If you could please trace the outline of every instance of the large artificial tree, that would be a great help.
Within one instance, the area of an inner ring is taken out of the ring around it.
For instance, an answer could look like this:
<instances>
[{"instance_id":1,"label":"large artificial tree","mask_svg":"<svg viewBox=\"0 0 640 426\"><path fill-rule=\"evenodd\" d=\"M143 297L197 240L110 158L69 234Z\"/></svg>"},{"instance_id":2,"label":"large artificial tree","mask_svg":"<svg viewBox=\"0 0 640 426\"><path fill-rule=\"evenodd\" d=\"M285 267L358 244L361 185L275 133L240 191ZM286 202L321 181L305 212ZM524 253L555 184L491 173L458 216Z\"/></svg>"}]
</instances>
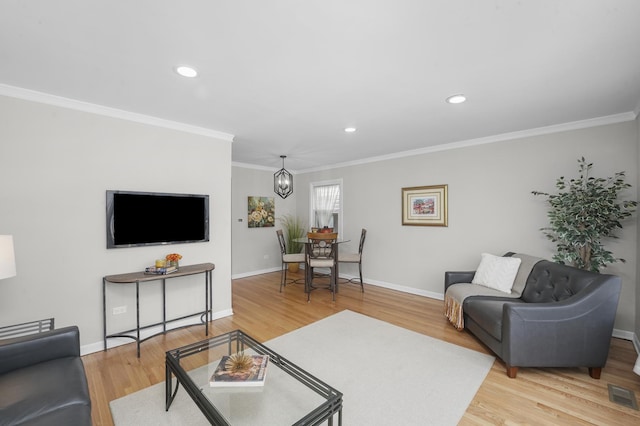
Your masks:
<instances>
[{"instance_id":1,"label":"large artificial tree","mask_svg":"<svg viewBox=\"0 0 640 426\"><path fill-rule=\"evenodd\" d=\"M556 186L560 193L556 194L534 191L535 195L545 196L550 207L548 214L550 225L541 229L547 237L557 245L557 252L553 258L558 263L571 265L578 268L598 272L608 264L626 260L614 257L613 253L604 247L603 238L617 238L613 231L622 227L621 221L633 214L637 205L636 201L618 199L620 192L632 186L625 182L625 172L617 172L613 177L597 178L589 176L593 163L587 163L583 156L579 161L579 177L567 181L564 176L557 179Z\"/></svg>"},{"instance_id":2,"label":"large artificial tree","mask_svg":"<svg viewBox=\"0 0 640 426\"><path fill-rule=\"evenodd\" d=\"M281 216L280 221L284 230L286 242L286 250L287 254L296 254L301 252L305 244L299 241L301 238L306 237L306 229L302 220L296 216L288 214Z\"/></svg>"}]
</instances>

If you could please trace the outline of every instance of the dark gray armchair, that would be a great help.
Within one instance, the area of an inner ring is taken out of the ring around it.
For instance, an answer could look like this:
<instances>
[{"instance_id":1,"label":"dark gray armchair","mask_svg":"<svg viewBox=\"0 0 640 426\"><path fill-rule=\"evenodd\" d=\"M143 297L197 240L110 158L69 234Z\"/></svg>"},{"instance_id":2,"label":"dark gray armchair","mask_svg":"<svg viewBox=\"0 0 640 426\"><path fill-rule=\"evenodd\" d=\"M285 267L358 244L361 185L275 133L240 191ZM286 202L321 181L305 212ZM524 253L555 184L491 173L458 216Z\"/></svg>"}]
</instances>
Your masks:
<instances>
[{"instance_id":1,"label":"dark gray armchair","mask_svg":"<svg viewBox=\"0 0 640 426\"><path fill-rule=\"evenodd\" d=\"M621 278L611 275L594 273L543 260L533 265L520 298L512 298L485 296L469 296L463 301L464 328L472 333L505 362L508 376L515 378L519 367L588 367L591 377L598 379L607 360L621 286ZM470 283L475 272L445 272L445 290L455 283Z\"/></svg>"},{"instance_id":2,"label":"dark gray armchair","mask_svg":"<svg viewBox=\"0 0 640 426\"><path fill-rule=\"evenodd\" d=\"M91 425L91 402L84 367L80 357L79 332L78 327L72 326L27 336L9 339L0 341L0 425Z\"/></svg>"}]
</instances>

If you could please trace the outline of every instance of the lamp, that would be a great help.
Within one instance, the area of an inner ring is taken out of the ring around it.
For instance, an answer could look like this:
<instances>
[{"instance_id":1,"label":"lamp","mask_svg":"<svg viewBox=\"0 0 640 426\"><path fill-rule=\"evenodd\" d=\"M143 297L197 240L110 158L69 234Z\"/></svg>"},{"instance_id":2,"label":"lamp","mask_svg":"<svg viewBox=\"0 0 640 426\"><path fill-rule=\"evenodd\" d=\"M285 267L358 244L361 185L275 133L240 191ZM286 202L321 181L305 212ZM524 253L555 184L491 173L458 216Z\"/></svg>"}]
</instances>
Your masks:
<instances>
[{"instance_id":1,"label":"lamp","mask_svg":"<svg viewBox=\"0 0 640 426\"><path fill-rule=\"evenodd\" d=\"M16 270L14 248L12 235L0 235L0 279L10 278L11 277L16 276Z\"/></svg>"},{"instance_id":2,"label":"lamp","mask_svg":"<svg viewBox=\"0 0 640 426\"><path fill-rule=\"evenodd\" d=\"M284 160L286 157L285 155L281 155L282 161L282 168L274 174L274 192L284 199L293 193L293 175L288 171L284 167Z\"/></svg>"}]
</instances>

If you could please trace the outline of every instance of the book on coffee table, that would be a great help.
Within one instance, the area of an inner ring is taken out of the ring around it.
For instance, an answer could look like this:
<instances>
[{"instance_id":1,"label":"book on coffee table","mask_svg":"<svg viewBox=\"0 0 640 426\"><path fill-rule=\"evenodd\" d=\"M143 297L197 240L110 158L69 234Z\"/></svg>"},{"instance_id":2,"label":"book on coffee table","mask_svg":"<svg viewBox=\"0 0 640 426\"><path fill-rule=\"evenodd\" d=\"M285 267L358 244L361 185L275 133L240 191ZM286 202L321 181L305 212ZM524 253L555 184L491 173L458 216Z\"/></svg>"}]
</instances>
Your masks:
<instances>
[{"instance_id":1,"label":"book on coffee table","mask_svg":"<svg viewBox=\"0 0 640 426\"><path fill-rule=\"evenodd\" d=\"M267 367L269 359L268 355L245 355L251 359L245 359L245 365L243 369L242 366L234 365L234 360L237 360L238 354L230 356L223 356L211 377L209 382L211 387L239 387L246 386L250 387L263 386L266 378Z\"/></svg>"}]
</instances>

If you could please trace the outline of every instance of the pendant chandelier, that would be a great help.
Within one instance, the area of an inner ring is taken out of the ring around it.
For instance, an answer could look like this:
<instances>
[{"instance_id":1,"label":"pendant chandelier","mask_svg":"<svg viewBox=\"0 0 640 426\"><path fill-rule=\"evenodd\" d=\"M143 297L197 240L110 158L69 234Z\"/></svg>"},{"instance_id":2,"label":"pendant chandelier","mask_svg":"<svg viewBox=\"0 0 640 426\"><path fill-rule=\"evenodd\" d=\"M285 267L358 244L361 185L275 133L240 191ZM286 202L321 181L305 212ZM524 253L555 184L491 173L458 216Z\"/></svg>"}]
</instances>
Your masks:
<instances>
[{"instance_id":1,"label":"pendant chandelier","mask_svg":"<svg viewBox=\"0 0 640 426\"><path fill-rule=\"evenodd\" d=\"M293 175L288 171L284 167L284 160L286 157L285 155L281 155L282 161L282 168L274 174L274 192L284 199L293 193Z\"/></svg>"}]
</instances>

